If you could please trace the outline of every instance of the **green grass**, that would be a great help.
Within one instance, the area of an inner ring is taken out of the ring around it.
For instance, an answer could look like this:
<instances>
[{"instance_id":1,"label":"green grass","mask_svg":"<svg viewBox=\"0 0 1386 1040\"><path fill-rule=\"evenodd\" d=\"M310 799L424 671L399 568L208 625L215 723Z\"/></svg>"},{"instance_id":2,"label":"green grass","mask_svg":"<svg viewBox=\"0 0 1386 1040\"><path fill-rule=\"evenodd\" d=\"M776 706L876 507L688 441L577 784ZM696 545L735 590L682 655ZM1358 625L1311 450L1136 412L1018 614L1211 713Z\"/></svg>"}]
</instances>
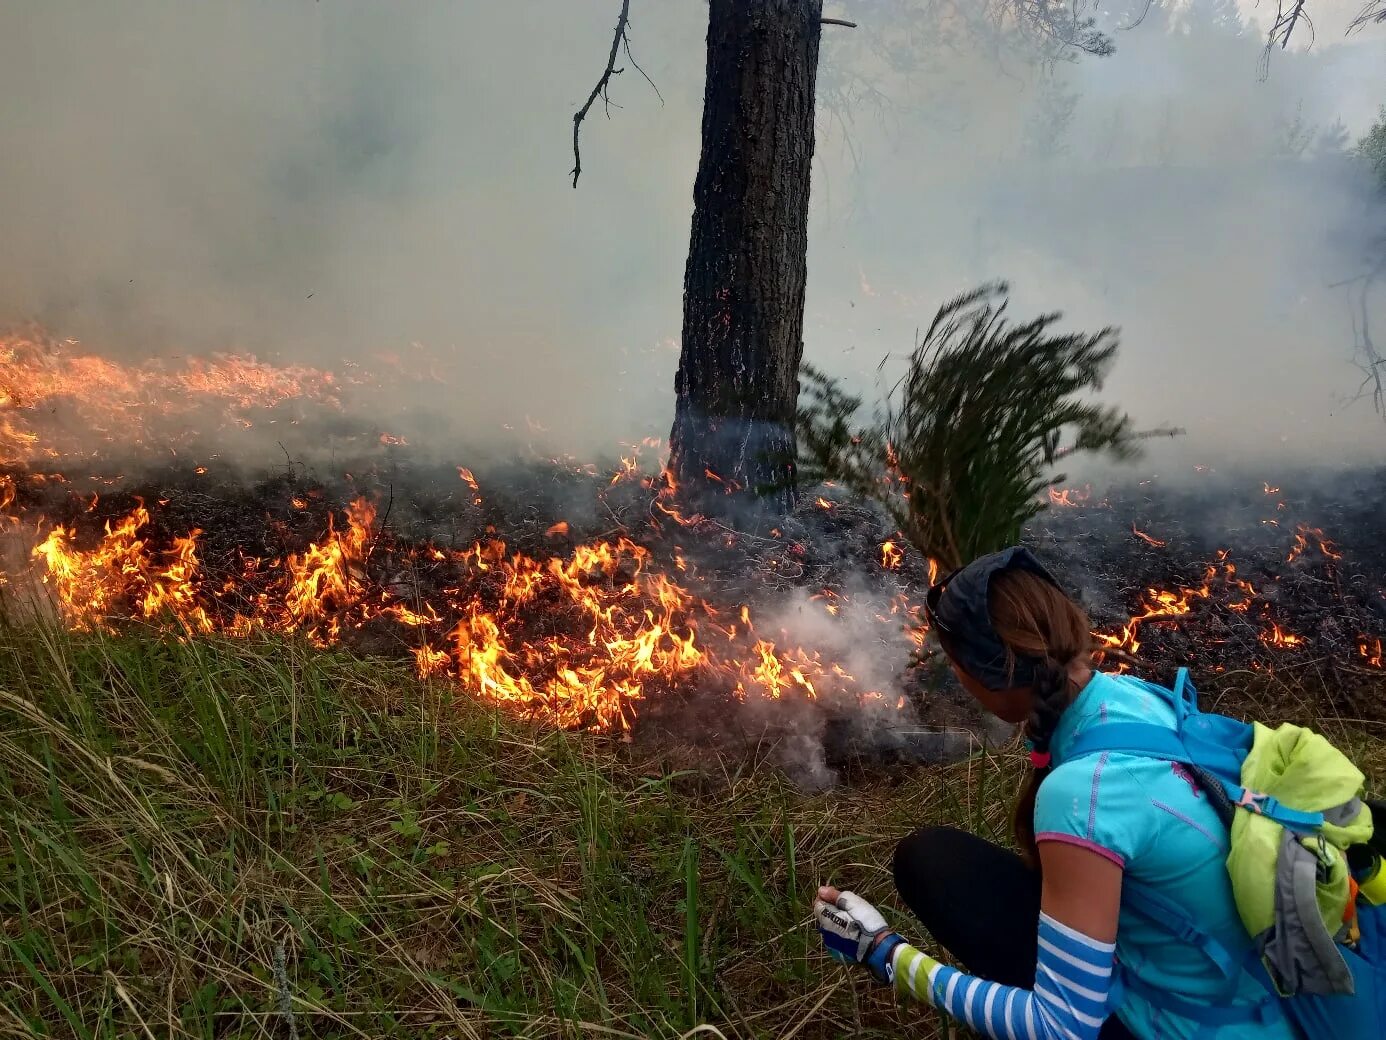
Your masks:
<instances>
[{"instance_id":1,"label":"green grass","mask_svg":"<svg viewBox=\"0 0 1386 1040\"><path fill-rule=\"evenodd\" d=\"M770 769L731 760L680 772L610 740L528 728L442 684L420 684L401 667L281 641L178 641L150 635L72 635L45 624L0 624L0 1035L82 1037L678 1037L688 1035L738 1037L943 1036L936 1013L897 1000L826 960L806 923L815 885L830 879L871 895L897 914L887 867L895 840L923 822L944 820L999 835L1016 779L1014 755L911 771L825 796L805 797ZM1345 722L1365 755L1380 761L1386 743Z\"/></svg>"}]
</instances>

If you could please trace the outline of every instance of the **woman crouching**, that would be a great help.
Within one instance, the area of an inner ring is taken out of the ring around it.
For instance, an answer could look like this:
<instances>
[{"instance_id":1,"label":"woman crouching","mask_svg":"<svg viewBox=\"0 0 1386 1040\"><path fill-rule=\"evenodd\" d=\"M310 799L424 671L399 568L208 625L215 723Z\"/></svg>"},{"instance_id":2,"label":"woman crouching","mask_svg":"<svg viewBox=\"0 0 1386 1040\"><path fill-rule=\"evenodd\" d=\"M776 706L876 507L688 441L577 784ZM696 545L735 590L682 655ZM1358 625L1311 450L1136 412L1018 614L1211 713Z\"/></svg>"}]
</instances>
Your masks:
<instances>
[{"instance_id":1,"label":"woman crouching","mask_svg":"<svg viewBox=\"0 0 1386 1040\"><path fill-rule=\"evenodd\" d=\"M988 711L1010 723L1023 723L1034 767L1018 802L1013 826L1020 855L950 827L928 827L904 839L895 850L894 874L897 891L929 933L965 970L946 966L892 932L874 906L852 893L822 887L814 914L830 952L840 960L863 964L877 978L999 1040L1214 1038L1218 1040L1293 1040L1297 1032L1277 1011L1263 984L1245 970L1228 980L1197 943L1175 941L1169 931L1122 906L1123 879L1175 902L1228 950L1249 952L1249 939L1238 915L1226 866L1227 828L1187 768L1166 761L1111 752L1066 759L1076 735L1097 726L1133 721L1175 727L1173 707L1136 680L1094 670L1089 619L1029 551L1016 548L982 558L936 585L929 594L927 617L965 689Z\"/></svg>"}]
</instances>

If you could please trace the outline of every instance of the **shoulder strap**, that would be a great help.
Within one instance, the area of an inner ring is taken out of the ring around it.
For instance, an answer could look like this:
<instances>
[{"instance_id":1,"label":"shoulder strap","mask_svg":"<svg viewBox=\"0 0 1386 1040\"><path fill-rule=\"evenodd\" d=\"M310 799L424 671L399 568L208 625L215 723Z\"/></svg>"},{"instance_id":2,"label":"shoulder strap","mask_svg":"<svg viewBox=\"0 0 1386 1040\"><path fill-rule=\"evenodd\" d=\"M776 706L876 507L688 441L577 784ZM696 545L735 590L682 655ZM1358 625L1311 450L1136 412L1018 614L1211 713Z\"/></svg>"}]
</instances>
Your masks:
<instances>
[{"instance_id":1,"label":"shoulder strap","mask_svg":"<svg viewBox=\"0 0 1386 1040\"><path fill-rule=\"evenodd\" d=\"M1165 760L1195 767L1203 780L1213 779L1220 785L1231 805L1267 817L1289 830L1302 834L1318 832L1325 821L1323 813L1293 810L1271 796L1253 792L1232 780L1207 770L1200 757L1192 753L1174 731L1153 724L1141 723L1109 723L1093 727L1074 738L1065 756L1066 760L1107 752Z\"/></svg>"},{"instance_id":2,"label":"shoulder strap","mask_svg":"<svg viewBox=\"0 0 1386 1040\"><path fill-rule=\"evenodd\" d=\"M1063 758L1072 759L1102 752L1115 752L1186 763L1193 761L1176 731L1155 724L1112 722L1092 727L1077 735L1070 744Z\"/></svg>"},{"instance_id":3,"label":"shoulder strap","mask_svg":"<svg viewBox=\"0 0 1386 1040\"><path fill-rule=\"evenodd\" d=\"M1255 952L1239 957L1200 926L1185 908L1128 877L1123 881L1122 907L1168 934L1173 938L1202 952L1230 988L1248 967L1248 958L1255 960ZM1198 1023L1212 1029L1233 1024L1257 1022L1264 1024L1275 1021L1282 1015L1278 997L1271 991L1261 1000L1247 1004L1208 1005L1187 1000L1141 980L1136 973L1123 967L1120 977L1122 987L1140 997L1152 1006Z\"/></svg>"},{"instance_id":4,"label":"shoulder strap","mask_svg":"<svg viewBox=\"0 0 1386 1040\"><path fill-rule=\"evenodd\" d=\"M1153 1007L1192 1021L1205 1028L1195 1033L1195 1037L1215 1036L1222 1027L1254 1023L1268 1025L1285 1017L1280 998L1269 994L1257 1002L1245 1004L1211 1005L1195 1003L1146 982L1130 970L1120 966L1119 979L1122 991L1133 993Z\"/></svg>"},{"instance_id":5,"label":"shoulder strap","mask_svg":"<svg viewBox=\"0 0 1386 1040\"><path fill-rule=\"evenodd\" d=\"M1193 946L1205 954L1225 980L1233 981L1241 974L1243 958L1229 951L1223 944L1202 928L1184 907L1128 877L1123 879L1121 898L1122 906L1186 945Z\"/></svg>"},{"instance_id":6,"label":"shoulder strap","mask_svg":"<svg viewBox=\"0 0 1386 1040\"><path fill-rule=\"evenodd\" d=\"M1293 810L1270 796L1253 792L1238 783L1240 765L1227 749L1218 747L1202 736L1197 725L1190 727L1188 738L1197 748L1206 748L1207 754L1192 752L1183 732L1184 717L1179 713L1192 710L1185 693L1193 688L1185 682L1177 682L1175 692L1148 684L1151 688L1173 696L1180 731L1149 723L1117 722L1096 725L1078 734L1066 750L1064 759L1075 759L1105 752L1112 752L1175 762L1194 767L1201 778L1213 777L1219 783L1231 805L1269 818L1289 830L1302 834L1317 832L1325 822L1324 813ZM1198 722L1229 721L1213 716L1201 716ZM1180 669L1181 680L1186 670Z\"/></svg>"}]
</instances>

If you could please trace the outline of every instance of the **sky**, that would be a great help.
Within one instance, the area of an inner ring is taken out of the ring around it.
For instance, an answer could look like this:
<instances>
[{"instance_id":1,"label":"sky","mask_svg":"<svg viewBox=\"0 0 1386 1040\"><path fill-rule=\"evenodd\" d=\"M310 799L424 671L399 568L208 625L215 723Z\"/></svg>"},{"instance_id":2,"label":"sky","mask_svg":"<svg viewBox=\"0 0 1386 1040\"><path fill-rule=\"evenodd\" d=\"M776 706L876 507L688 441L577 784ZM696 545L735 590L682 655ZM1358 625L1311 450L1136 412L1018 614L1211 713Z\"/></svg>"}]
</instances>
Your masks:
<instances>
[{"instance_id":1,"label":"sky","mask_svg":"<svg viewBox=\"0 0 1386 1040\"><path fill-rule=\"evenodd\" d=\"M632 0L632 48L660 95L629 70L616 80L609 117L596 108L583 129L583 179L571 187L571 118L603 68L618 5L610 0L418 0L406 5L354 0L125 0L121 3L14 0L0 9L0 322L34 318L96 350L132 359L225 349L336 368L346 359L401 358L444 374L423 390L382 391L374 403L386 428L426 427L439 454L465 458L472 448L536 435L574 454L595 456L669 428L701 107L706 6L692 0ZM1357 5L1321 0L1314 47L1276 55L1262 78L1257 29L1188 28L1189 11L1170 10L1116 36L1115 55L1040 66L1028 44L971 27L930 0L840 0L826 9L858 18L861 28L824 30L811 210L805 357L869 390L883 356L907 353L941 301L986 279L1010 280L1016 316L1060 309L1070 327L1120 326L1124 347L1105 393L1141 422L1187 428L1170 464L1287 454L1306 459L1378 458L1386 428L1365 403L1345 404L1355 387L1349 281L1359 273L1381 211L1327 142L1335 119L1355 141L1386 102L1386 35L1375 28L1344 42L1341 29Z\"/></svg>"}]
</instances>

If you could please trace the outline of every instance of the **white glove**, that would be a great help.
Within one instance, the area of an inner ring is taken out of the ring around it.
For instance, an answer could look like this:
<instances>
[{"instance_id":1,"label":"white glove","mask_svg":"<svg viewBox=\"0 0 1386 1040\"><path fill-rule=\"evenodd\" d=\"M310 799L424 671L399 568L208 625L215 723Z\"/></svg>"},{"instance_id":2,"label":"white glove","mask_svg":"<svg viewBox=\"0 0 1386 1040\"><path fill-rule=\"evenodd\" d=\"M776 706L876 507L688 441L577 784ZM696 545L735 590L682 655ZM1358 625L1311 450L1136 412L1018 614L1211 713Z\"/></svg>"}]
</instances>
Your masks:
<instances>
[{"instance_id":1,"label":"white glove","mask_svg":"<svg viewBox=\"0 0 1386 1040\"><path fill-rule=\"evenodd\" d=\"M841 892L835 905L819 899L815 901L814 912L818 928L830 955L841 962L866 965L879 981L890 983L891 959L895 949L903 940L889 929L884 918L873 905L852 892ZM877 935L884 932L880 939L878 944Z\"/></svg>"}]
</instances>

